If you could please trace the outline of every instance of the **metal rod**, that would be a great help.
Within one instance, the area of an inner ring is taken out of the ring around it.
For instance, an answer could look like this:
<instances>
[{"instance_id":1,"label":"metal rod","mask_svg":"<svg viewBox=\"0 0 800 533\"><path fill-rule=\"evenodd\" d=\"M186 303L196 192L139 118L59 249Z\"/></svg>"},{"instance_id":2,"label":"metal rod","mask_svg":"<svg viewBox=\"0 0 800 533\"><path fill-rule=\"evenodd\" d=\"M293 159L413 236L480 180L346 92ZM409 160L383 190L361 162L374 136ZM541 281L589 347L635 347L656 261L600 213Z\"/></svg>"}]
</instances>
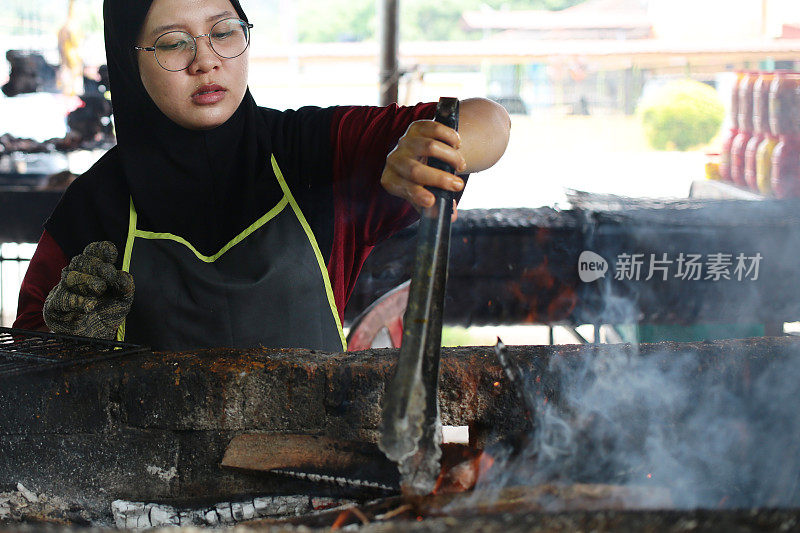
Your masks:
<instances>
[{"instance_id":1,"label":"metal rod","mask_svg":"<svg viewBox=\"0 0 800 533\"><path fill-rule=\"evenodd\" d=\"M382 107L398 102L399 70L398 52L399 46L399 0L380 0L382 8L381 17L381 36L379 88L379 102Z\"/></svg>"},{"instance_id":2,"label":"metal rod","mask_svg":"<svg viewBox=\"0 0 800 533\"><path fill-rule=\"evenodd\" d=\"M431 188L435 198L434 206L423 210L419 226L416 256L405 317L402 342L395 375L389 385L384 402L380 447L387 457L399 464L402 490L414 494L426 494L432 491L439 472L441 433L438 398L438 382L442 324L449 252L453 196L452 192ZM437 107L436 120L456 130L458 126L458 100L454 98L441 98ZM454 169L441 161L430 158L427 165L452 173Z\"/></svg>"}]
</instances>

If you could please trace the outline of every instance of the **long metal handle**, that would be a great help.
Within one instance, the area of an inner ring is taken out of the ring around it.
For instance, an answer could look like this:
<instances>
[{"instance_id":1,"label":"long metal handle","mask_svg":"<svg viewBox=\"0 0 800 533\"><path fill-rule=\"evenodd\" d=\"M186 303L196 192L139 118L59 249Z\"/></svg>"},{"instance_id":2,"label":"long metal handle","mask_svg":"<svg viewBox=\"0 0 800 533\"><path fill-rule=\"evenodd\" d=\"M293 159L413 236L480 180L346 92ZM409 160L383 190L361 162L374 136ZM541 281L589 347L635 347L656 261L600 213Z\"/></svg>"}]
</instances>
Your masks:
<instances>
[{"instance_id":1,"label":"long metal handle","mask_svg":"<svg viewBox=\"0 0 800 533\"><path fill-rule=\"evenodd\" d=\"M420 221L415 264L411 282L408 305L404 318L404 331L396 372L386 392L379 446L390 459L398 463L401 475L401 488L407 493L424 494L432 492L439 473L441 434L438 398L438 381L442 322L449 250L453 192L431 187L436 200L433 206L424 210ZM441 98L437 106L436 120L455 129L458 127L458 100L454 98ZM455 169L440 160L431 158L427 165L452 173Z\"/></svg>"}]
</instances>

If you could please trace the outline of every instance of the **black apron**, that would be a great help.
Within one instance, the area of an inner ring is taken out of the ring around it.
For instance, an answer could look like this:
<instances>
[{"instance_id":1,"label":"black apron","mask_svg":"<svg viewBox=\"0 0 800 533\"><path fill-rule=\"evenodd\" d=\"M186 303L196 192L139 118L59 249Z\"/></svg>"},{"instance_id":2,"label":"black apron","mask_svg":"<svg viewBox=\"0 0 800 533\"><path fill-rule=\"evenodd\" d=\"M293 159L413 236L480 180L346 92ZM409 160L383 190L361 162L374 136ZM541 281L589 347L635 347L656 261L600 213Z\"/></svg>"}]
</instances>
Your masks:
<instances>
[{"instance_id":1,"label":"black apron","mask_svg":"<svg viewBox=\"0 0 800 533\"><path fill-rule=\"evenodd\" d=\"M156 350L182 350L206 347L232 347L305 348L336 352L346 351L346 345L326 266L312 231L291 193L273 156L270 161L284 195L277 205L232 240L213 256L203 256L186 240L173 234L142 231L137 228L137 215L131 198L128 234L122 268L133 275L136 287L132 308L119 330L117 339L149 346Z\"/></svg>"}]
</instances>

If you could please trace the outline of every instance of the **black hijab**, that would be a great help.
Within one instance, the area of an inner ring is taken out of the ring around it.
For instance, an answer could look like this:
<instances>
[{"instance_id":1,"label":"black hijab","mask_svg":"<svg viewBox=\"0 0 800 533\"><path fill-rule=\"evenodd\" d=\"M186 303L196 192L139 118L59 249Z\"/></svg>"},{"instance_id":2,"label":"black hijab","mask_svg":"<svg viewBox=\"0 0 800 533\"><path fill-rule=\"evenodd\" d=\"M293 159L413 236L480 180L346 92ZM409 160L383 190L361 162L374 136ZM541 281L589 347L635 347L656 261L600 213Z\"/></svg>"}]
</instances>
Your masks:
<instances>
[{"instance_id":1,"label":"black hijab","mask_svg":"<svg viewBox=\"0 0 800 533\"><path fill-rule=\"evenodd\" d=\"M279 199L279 190L267 159L271 151L269 135L262 116L248 88L239 107L228 121L215 129L198 131L185 129L166 117L155 105L142 84L133 47L153 0L104 0L105 41L117 141L118 163L138 214L140 229L175 234L186 239L203 254L211 255L267 211ZM241 19L248 21L238 0L229 0Z\"/></svg>"}]
</instances>

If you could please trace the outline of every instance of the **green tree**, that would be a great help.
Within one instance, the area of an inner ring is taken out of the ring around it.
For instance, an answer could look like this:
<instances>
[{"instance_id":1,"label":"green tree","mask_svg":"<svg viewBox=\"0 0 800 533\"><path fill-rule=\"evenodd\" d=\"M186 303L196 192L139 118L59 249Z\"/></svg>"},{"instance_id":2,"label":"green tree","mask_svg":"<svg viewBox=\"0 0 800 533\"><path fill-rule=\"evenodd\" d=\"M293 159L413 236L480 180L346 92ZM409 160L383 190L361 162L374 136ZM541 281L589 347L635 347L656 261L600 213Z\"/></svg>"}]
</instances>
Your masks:
<instances>
[{"instance_id":1,"label":"green tree","mask_svg":"<svg viewBox=\"0 0 800 533\"><path fill-rule=\"evenodd\" d=\"M427 0L400 0L401 39L410 41L421 40L455 40L480 38L480 32L466 32L460 25L461 14L465 11L479 9L483 4L495 9L543 9L556 10L576 5L586 0L441 0L434 2ZM300 42L330 42L348 40L358 41L375 39L378 27L376 7L381 0L300 0L298 6L298 29Z\"/></svg>"},{"instance_id":2,"label":"green tree","mask_svg":"<svg viewBox=\"0 0 800 533\"><path fill-rule=\"evenodd\" d=\"M697 81L686 79L670 82L653 93L641 102L638 113L643 125L648 142L658 150L676 150L684 151L694 147L706 144L717 134L724 118L724 106L715 90L709 86Z\"/></svg>"},{"instance_id":3,"label":"green tree","mask_svg":"<svg viewBox=\"0 0 800 533\"><path fill-rule=\"evenodd\" d=\"M297 14L298 38L299 42L323 42L360 41L373 39L376 32L376 19L375 0L299 0Z\"/></svg>"}]
</instances>

